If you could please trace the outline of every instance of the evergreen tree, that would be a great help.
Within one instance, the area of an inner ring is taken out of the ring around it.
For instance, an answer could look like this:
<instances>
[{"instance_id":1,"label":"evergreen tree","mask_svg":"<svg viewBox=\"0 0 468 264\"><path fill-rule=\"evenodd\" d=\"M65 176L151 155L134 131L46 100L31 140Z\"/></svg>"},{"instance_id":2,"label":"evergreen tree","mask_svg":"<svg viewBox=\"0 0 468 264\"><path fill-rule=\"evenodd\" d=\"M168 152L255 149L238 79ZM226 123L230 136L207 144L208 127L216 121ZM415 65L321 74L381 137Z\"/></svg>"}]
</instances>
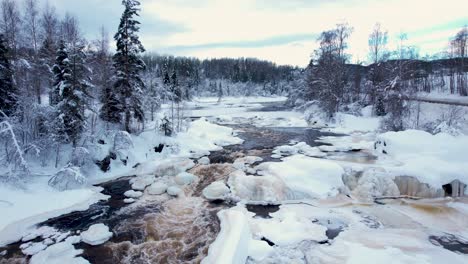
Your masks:
<instances>
[{"instance_id":1,"label":"evergreen tree","mask_svg":"<svg viewBox=\"0 0 468 264\"><path fill-rule=\"evenodd\" d=\"M68 54L64 41L60 41L58 49L56 53L56 57L54 66L52 67L52 71L54 75L54 80L52 89L50 95L50 105L56 105L62 100L61 96L62 92L66 85L70 85L71 70L70 69Z\"/></svg>"},{"instance_id":2,"label":"evergreen tree","mask_svg":"<svg viewBox=\"0 0 468 264\"><path fill-rule=\"evenodd\" d=\"M130 123L132 116L140 122L144 122L144 112L142 108L142 91L144 88L144 84L140 76L140 72L145 69L145 64L138 55L145 50L139 39L138 35L140 22L133 18L138 15L140 2L136 0L123 0L122 3L125 7L119 26L118 31L114 37L117 43L117 51L114 57L114 66L116 70L116 80L114 86L114 92L118 93L121 104L120 110L123 114L125 130L130 132Z\"/></svg>"},{"instance_id":3,"label":"evergreen tree","mask_svg":"<svg viewBox=\"0 0 468 264\"><path fill-rule=\"evenodd\" d=\"M0 34L0 109L7 115L11 115L15 110L17 103L18 93L17 95L17 90L13 82L13 73L11 64L9 60L9 50L3 34Z\"/></svg>"},{"instance_id":4,"label":"evergreen tree","mask_svg":"<svg viewBox=\"0 0 468 264\"><path fill-rule=\"evenodd\" d=\"M74 147L76 146L79 139L86 126L85 108L88 103L89 97L90 97L89 92L90 85L87 79L90 73L88 68L86 66L86 55L84 52L84 45L78 43L73 49L70 58L70 78L63 83L64 84L60 95L62 99L58 106L60 111L63 115L65 131Z\"/></svg>"}]
</instances>

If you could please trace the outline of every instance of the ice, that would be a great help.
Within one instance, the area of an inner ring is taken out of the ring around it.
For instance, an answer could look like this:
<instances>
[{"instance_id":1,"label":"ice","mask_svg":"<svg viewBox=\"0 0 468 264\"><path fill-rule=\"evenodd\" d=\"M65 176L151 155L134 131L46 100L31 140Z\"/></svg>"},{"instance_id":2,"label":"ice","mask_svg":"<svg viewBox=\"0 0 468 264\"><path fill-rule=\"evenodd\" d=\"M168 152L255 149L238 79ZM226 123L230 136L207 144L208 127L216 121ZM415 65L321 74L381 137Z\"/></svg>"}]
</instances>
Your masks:
<instances>
[{"instance_id":1,"label":"ice","mask_svg":"<svg viewBox=\"0 0 468 264\"><path fill-rule=\"evenodd\" d=\"M306 156L313 157L318 157L316 158L325 157L327 153L323 153L318 147L312 147L307 144L304 142L300 142L294 145L287 145L276 147L273 152L276 158L277 157L287 156L291 155L302 154Z\"/></svg>"},{"instance_id":2,"label":"ice","mask_svg":"<svg viewBox=\"0 0 468 264\"><path fill-rule=\"evenodd\" d=\"M393 180L391 176L390 178L384 171L372 168L365 171L358 181L357 186L353 191L353 194L363 199L368 201L372 201L374 197L391 196L396 197L400 195L400 192L398 187Z\"/></svg>"},{"instance_id":3,"label":"ice","mask_svg":"<svg viewBox=\"0 0 468 264\"><path fill-rule=\"evenodd\" d=\"M230 192L230 190L223 181L215 181L217 182L213 182L205 188L202 192L203 195L206 199L211 200L222 200L226 199Z\"/></svg>"},{"instance_id":4,"label":"ice","mask_svg":"<svg viewBox=\"0 0 468 264\"><path fill-rule=\"evenodd\" d=\"M249 246L251 239L251 235L247 218L241 210L236 208L235 209L231 209L223 210L217 213L221 223L221 230L214 242L210 245L208 255L202 262L202 264L226 263L235 264L245 264L249 253Z\"/></svg>"},{"instance_id":5,"label":"ice","mask_svg":"<svg viewBox=\"0 0 468 264\"><path fill-rule=\"evenodd\" d=\"M124 195L125 196L129 198L138 198L142 196L144 194L140 191L129 190L125 192Z\"/></svg>"},{"instance_id":6,"label":"ice","mask_svg":"<svg viewBox=\"0 0 468 264\"><path fill-rule=\"evenodd\" d=\"M155 183L154 183L146 189L150 195L160 195L166 192L168 188L168 185L162 182L157 182Z\"/></svg>"},{"instance_id":7,"label":"ice","mask_svg":"<svg viewBox=\"0 0 468 264\"><path fill-rule=\"evenodd\" d=\"M41 242L29 242L25 244L22 244L20 247L22 251L23 254L28 255L34 255L43 250L48 247L47 246L45 243Z\"/></svg>"},{"instance_id":8,"label":"ice","mask_svg":"<svg viewBox=\"0 0 468 264\"><path fill-rule=\"evenodd\" d=\"M49 180L48 184L53 187L60 191L70 190L77 189L84 187L87 183L87 179L82 175L78 167L68 167L63 169L58 172Z\"/></svg>"},{"instance_id":9,"label":"ice","mask_svg":"<svg viewBox=\"0 0 468 264\"><path fill-rule=\"evenodd\" d=\"M89 229L81 233L81 237L82 241L88 244L93 246L102 244L109 240L112 236L112 232L110 232L108 227L105 225L101 223L97 224L95 224L89 227Z\"/></svg>"},{"instance_id":10,"label":"ice","mask_svg":"<svg viewBox=\"0 0 468 264\"><path fill-rule=\"evenodd\" d=\"M228 185L230 186L233 197L248 203L276 203L288 199L288 189L285 183L280 178L273 176L247 176L243 171L239 170L229 174Z\"/></svg>"},{"instance_id":11,"label":"ice","mask_svg":"<svg viewBox=\"0 0 468 264\"><path fill-rule=\"evenodd\" d=\"M272 253L274 249L265 241L251 239L249 245L249 249L248 253L250 258L256 261L261 261L265 259L268 255Z\"/></svg>"},{"instance_id":12,"label":"ice","mask_svg":"<svg viewBox=\"0 0 468 264\"><path fill-rule=\"evenodd\" d=\"M182 189L176 186L172 186L167 189L167 193L172 196L178 196L183 193Z\"/></svg>"},{"instance_id":13,"label":"ice","mask_svg":"<svg viewBox=\"0 0 468 264\"><path fill-rule=\"evenodd\" d=\"M73 245L74 244L79 242L79 236L78 240L74 237L69 237L63 242L58 243L50 246L43 251L41 251L33 256L30 261L31 264L61 264L65 263L70 264L89 264L88 261L81 257L75 257L78 255L82 254L83 250L79 249L75 249Z\"/></svg>"},{"instance_id":14,"label":"ice","mask_svg":"<svg viewBox=\"0 0 468 264\"><path fill-rule=\"evenodd\" d=\"M259 162L263 160L262 158L254 156L247 156L245 157L239 158L234 161L233 166L234 167L237 169L242 170L248 172L253 172L253 169L248 166L251 165L257 162Z\"/></svg>"},{"instance_id":15,"label":"ice","mask_svg":"<svg viewBox=\"0 0 468 264\"><path fill-rule=\"evenodd\" d=\"M283 159L283 162L276 163L272 162L268 163L264 163L258 166L259 174L273 177L279 179L293 192L290 198L300 199L307 198L324 198L328 196L333 196L337 194L340 188L345 187L341 177L344 173L344 169L339 165L331 161L313 158L302 155L294 155Z\"/></svg>"},{"instance_id":16,"label":"ice","mask_svg":"<svg viewBox=\"0 0 468 264\"><path fill-rule=\"evenodd\" d=\"M329 130L335 133L341 133L348 134L358 132L369 132L378 130L380 125L380 119L377 117L373 117L357 116L349 114L341 113L337 113L336 118L335 127L330 129Z\"/></svg>"},{"instance_id":17,"label":"ice","mask_svg":"<svg viewBox=\"0 0 468 264\"><path fill-rule=\"evenodd\" d=\"M176 175L174 180L177 184L182 186L184 185L188 185L195 181L196 180L196 176L190 173L184 172L183 172Z\"/></svg>"},{"instance_id":18,"label":"ice","mask_svg":"<svg viewBox=\"0 0 468 264\"><path fill-rule=\"evenodd\" d=\"M132 189L139 191L141 191L145 190L145 188L155 182L155 177L152 175L144 175L140 176L137 176L137 177L130 180L130 182L132 185Z\"/></svg>"},{"instance_id":19,"label":"ice","mask_svg":"<svg viewBox=\"0 0 468 264\"><path fill-rule=\"evenodd\" d=\"M280 209L280 212L275 214L273 218L269 219L254 219L252 222L252 228L253 232L256 237L264 237L271 241L276 245L282 246L293 245L305 240L322 241L328 240L326 234L327 228L321 225L313 223L311 219L297 215L295 212L291 211L282 212Z\"/></svg>"}]
</instances>

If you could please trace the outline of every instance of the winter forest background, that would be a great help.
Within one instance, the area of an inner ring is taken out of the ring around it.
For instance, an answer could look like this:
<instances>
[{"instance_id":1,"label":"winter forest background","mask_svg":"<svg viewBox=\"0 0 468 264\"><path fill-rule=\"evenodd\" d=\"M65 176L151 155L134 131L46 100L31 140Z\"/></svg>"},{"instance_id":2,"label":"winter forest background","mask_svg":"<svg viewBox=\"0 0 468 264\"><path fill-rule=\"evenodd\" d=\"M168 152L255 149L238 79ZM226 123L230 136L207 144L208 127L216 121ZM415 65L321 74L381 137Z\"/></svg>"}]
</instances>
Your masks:
<instances>
[{"instance_id":1,"label":"winter forest background","mask_svg":"<svg viewBox=\"0 0 468 264\"><path fill-rule=\"evenodd\" d=\"M367 62L352 65L347 49L347 42L353 31L352 25L341 23L334 28L323 32L317 40L319 48L312 52L310 63L306 68L278 65L271 62L248 58L201 59L161 55L146 51L139 39L139 2L135 0L122 0L125 10L116 30L102 28L99 39L84 39L77 18L70 14L60 16L52 5L40 6L33 0L2 0L0 8L0 107L1 111L0 136L1 179L10 180L38 172L42 168L59 168L79 165L81 155L97 150L108 139L120 133L123 139L130 133L135 134L150 130L169 136L182 131L188 114L184 112L184 103L196 97L207 96L217 97L220 101L227 96L265 96L278 95L287 96L289 106L302 110L315 106L321 110L310 115L309 121L314 122L319 114L321 119L332 121L338 111L357 113L364 109L371 109L372 114L383 117L381 129L385 131L397 131L413 128L434 132L455 128L462 115L456 105L428 122L420 122L420 103L422 93L468 96L467 74L468 70L467 49L468 30L465 26L451 39L447 40L447 49L434 56L420 57L418 48L406 45L407 35L401 32L397 51L387 49L388 33L378 22L369 32L369 57ZM161 104L169 104L172 110L167 113L160 111ZM95 161L101 168L108 156L104 155L102 160Z\"/></svg>"}]
</instances>

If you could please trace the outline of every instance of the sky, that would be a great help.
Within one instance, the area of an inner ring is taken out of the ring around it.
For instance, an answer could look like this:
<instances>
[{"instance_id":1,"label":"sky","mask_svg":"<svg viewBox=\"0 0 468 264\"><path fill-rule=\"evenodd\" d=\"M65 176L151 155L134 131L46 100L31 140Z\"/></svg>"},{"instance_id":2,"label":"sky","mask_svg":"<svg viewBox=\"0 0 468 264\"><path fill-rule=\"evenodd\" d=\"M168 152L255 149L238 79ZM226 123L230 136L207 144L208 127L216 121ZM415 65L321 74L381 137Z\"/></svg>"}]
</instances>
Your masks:
<instances>
[{"instance_id":1,"label":"sky","mask_svg":"<svg viewBox=\"0 0 468 264\"><path fill-rule=\"evenodd\" d=\"M421 55L430 55L446 50L449 41L464 25L468 25L468 0L462 0L236 0L141 0L141 40L148 51L166 54L203 58L224 57L253 57L269 60L279 64L286 64L303 67L308 64L313 50L317 48L317 37L321 32L332 28L338 23L347 22L355 29L349 41L348 53L352 55L351 62L365 62L368 58L368 37L375 23L379 22L389 33L388 49L396 48L398 35L403 32L408 36L405 45L418 47ZM123 8L120 0L40 0L56 6L58 14L62 15L68 12L78 17L83 34L90 39L97 38L99 29L103 25L112 34L117 28Z\"/></svg>"}]
</instances>

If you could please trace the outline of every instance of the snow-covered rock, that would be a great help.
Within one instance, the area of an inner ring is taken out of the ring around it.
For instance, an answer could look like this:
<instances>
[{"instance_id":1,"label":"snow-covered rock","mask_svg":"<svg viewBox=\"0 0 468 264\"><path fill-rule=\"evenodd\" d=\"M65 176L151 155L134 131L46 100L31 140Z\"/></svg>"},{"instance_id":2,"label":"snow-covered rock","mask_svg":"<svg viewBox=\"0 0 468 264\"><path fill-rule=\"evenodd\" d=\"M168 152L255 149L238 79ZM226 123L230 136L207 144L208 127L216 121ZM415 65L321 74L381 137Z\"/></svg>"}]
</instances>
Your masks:
<instances>
[{"instance_id":1,"label":"snow-covered rock","mask_svg":"<svg viewBox=\"0 0 468 264\"><path fill-rule=\"evenodd\" d=\"M206 199L211 200L222 200L226 199L230 192L230 190L226 184L222 181L216 181L207 186L202 192L203 195Z\"/></svg>"},{"instance_id":2,"label":"snow-covered rock","mask_svg":"<svg viewBox=\"0 0 468 264\"><path fill-rule=\"evenodd\" d=\"M138 198L142 196L144 194L140 191L129 190L124 193L124 196L131 198Z\"/></svg>"},{"instance_id":3,"label":"snow-covered rock","mask_svg":"<svg viewBox=\"0 0 468 264\"><path fill-rule=\"evenodd\" d=\"M191 159L185 158L170 158L172 159L167 159L156 165L154 172L157 177L168 176L175 176L180 173L185 171L193 167L195 164Z\"/></svg>"},{"instance_id":4,"label":"snow-covered rock","mask_svg":"<svg viewBox=\"0 0 468 264\"><path fill-rule=\"evenodd\" d=\"M280 182L287 186L287 193L286 197L290 199L319 198L323 198L337 195L344 184L341 177L344 173L344 169L335 162L331 161L309 157L302 155L294 155L289 157L284 158L282 162L271 162L263 163L258 166L259 174L266 176L270 176L275 179L275 183ZM283 187L274 191L276 193L285 191Z\"/></svg>"},{"instance_id":5,"label":"snow-covered rock","mask_svg":"<svg viewBox=\"0 0 468 264\"><path fill-rule=\"evenodd\" d=\"M125 202L123 203L131 204L129 203L134 203L136 200L133 198L127 198L123 200Z\"/></svg>"},{"instance_id":6,"label":"snow-covered rock","mask_svg":"<svg viewBox=\"0 0 468 264\"><path fill-rule=\"evenodd\" d=\"M104 243L109 240L112 236L113 235L112 233L107 226L101 223L97 224L95 224L89 227L89 229L81 233L81 237L82 241L90 245L99 245Z\"/></svg>"},{"instance_id":7,"label":"snow-covered rock","mask_svg":"<svg viewBox=\"0 0 468 264\"><path fill-rule=\"evenodd\" d=\"M152 175L142 175L144 176L139 176L130 180L130 182L132 185L132 189L139 191L141 191L145 190L145 188L155 182L155 177Z\"/></svg>"},{"instance_id":8,"label":"snow-covered rock","mask_svg":"<svg viewBox=\"0 0 468 264\"><path fill-rule=\"evenodd\" d=\"M82 167L90 163L91 162L91 158L90 153L87 148L82 147L78 147L73 150L70 162L73 165L71 166Z\"/></svg>"},{"instance_id":9,"label":"snow-covered rock","mask_svg":"<svg viewBox=\"0 0 468 264\"><path fill-rule=\"evenodd\" d=\"M80 172L79 168L75 167L66 167L58 172L49 180L48 184L58 190L61 191L76 189L81 188L87 184L87 180Z\"/></svg>"},{"instance_id":10,"label":"snow-covered rock","mask_svg":"<svg viewBox=\"0 0 468 264\"><path fill-rule=\"evenodd\" d=\"M133 141L131 136L128 132L124 131L120 131L116 133L114 137L114 142L113 149L116 151L125 151L130 149L134 147Z\"/></svg>"},{"instance_id":11,"label":"snow-covered rock","mask_svg":"<svg viewBox=\"0 0 468 264\"><path fill-rule=\"evenodd\" d=\"M200 158L197 162L198 164L203 165L209 165L210 163L210 159L207 157L204 157Z\"/></svg>"},{"instance_id":12,"label":"snow-covered rock","mask_svg":"<svg viewBox=\"0 0 468 264\"><path fill-rule=\"evenodd\" d=\"M176 183L179 185L188 185L195 181L196 177L196 176L190 173L184 172L177 174L174 179L175 183Z\"/></svg>"},{"instance_id":13,"label":"snow-covered rock","mask_svg":"<svg viewBox=\"0 0 468 264\"><path fill-rule=\"evenodd\" d=\"M167 193L172 196L179 196L183 192L181 188L176 186L172 186L167 189Z\"/></svg>"},{"instance_id":14,"label":"snow-covered rock","mask_svg":"<svg viewBox=\"0 0 468 264\"><path fill-rule=\"evenodd\" d=\"M154 183L147 188L147 192L151 195L160 195L166 192L168 188L168 185L162 182L158 182Z\"/></svg>"}]
</instances>

